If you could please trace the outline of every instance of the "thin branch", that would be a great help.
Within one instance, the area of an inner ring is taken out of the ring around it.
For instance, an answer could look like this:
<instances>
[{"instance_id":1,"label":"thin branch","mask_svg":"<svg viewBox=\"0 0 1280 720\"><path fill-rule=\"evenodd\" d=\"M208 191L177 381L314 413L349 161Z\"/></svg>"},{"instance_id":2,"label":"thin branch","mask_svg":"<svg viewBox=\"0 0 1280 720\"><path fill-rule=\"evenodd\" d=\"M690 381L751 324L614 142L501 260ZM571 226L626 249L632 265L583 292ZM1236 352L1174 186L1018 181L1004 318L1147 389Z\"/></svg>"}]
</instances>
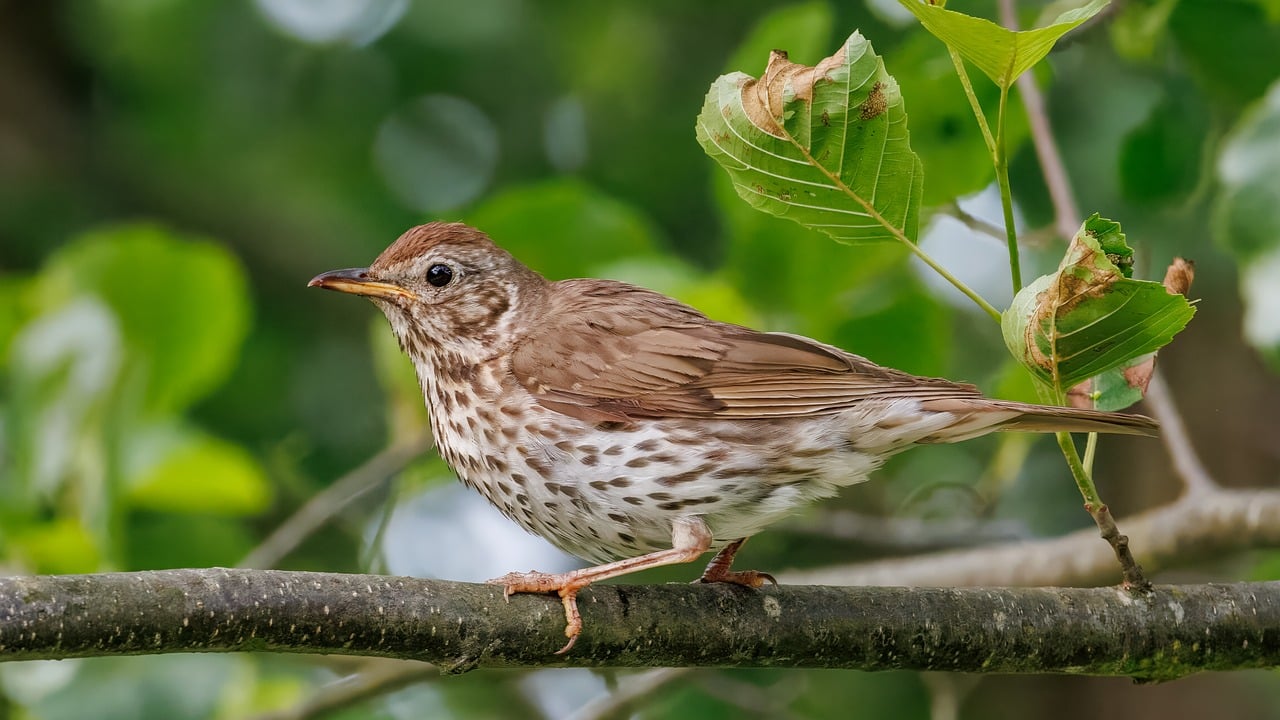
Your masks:
<instances>
[{"instance_id":1,"label":"thin branch","mask_svg":"<svg viewBox=\"0 0 1280 720\"><path fill-rule=\"evenodd\" d=\"M955 200L941 207L937 211L959 220L970 230L990 237L1003 243L1005 239L1005 232L1003 228L974 215L963 208Z\"/></svg>"},{"instance_id":2,"label":"thin branch","mask_svg":"<svg viewBox=\"0 0 1280 720\"><path fill-rule=\"evenodd\" d=\"M693 672L693 668L661 668L627 677L614 691L589 701L570 716L568 720L608 720L629 715L640 702L650 700L652 695L669 685L687 678Z\"/></svg>"},{"instance_id":3,"label":"thin branch","mask_svg":"<svg viewBox=\"0 0 1280 720\"><path fill-rule=\"evenodd\" d=\"M1081 221L1077 203L1059 150L1053 135L1043 95L1036 84L1032 72L1023 74L1015 83L1027 115L1033 142L1054 210L1054 223L1058 233L1064 239L1072 239ZM1017 23L1013 0L999 0L999 8L1002 25L1016 31Z\"/></svg>"},{"instance_id":4,"label":"thin branch","mask_svg":"<svg viewBox=\"0 0 1280 720\"><path fill-rule=\"evenodd\" d=\"M416 683L440 678L440 669L428 663L399 660L374 659L366 662L359 672L341 678L317 689L301 703L284 709L256 715L252 720L313 720L364 701Z\"/></svg>"},{"instance_id":5,"label":"thin branch","mask_svg":"<svg viewBox=\"0 0 1280 720\"><path fill-rule=\"evenodd\" d=\"M911 517L884 517L839 510L821 510L785 526L785 530L799 535L812 535L855 543L883 554L921 553L937 550L1030 539L1031 534L1024 522L1013 520L949 519L926 519Z\"/></svg>"},{"instance_id":6,"label":"thin branch","mask_svg":"<svg viewBox=\"0 0 1280 720\"><path fill-rule=\"evenodd\" d=\"M1151 377L1145 396L1152 414L1161 426L1160 436L1172 461L1174 471L1183 482L1187 493L1199 495L1215 491L1219 486L1204 466L1195 450L1182 418L1173 401L1168 384L1158 369Z\"/></svg>"},{"instance_id":7,"label":"thin branch","mask_svg":"<svg viewBox=\"0 0 1280 720\"><path fill-rule=\"evenodd\" d=\"M273 568L307 538L353 501L408 465L411 461L428 451L432 445L432 439L428 437L389 446L311 498L239 562L239 568Z\"/></svg>"},{"instance_id":8,"label":"thin branch","mask_svg":"<svg viewBox=\"0 0 1280 720\"><path fill-rule=\"evenodd\" d=\"M1008 159L1006 145L1006 126L1008 91L1007 86L1002 84L1000 90L994 160L994 167L1000 194L1012 285L1012 292L1015 296L1023 287L1020 263L1020 255L1013 208L1012 195L1008 172Z\"/></svg>"},{"instance_id":9,"label":"thin branch","mask_svg":"<svg viewBox=\"0 0 1280 720\"><path fill-rule=\"evenodd\" d=\"M1003 227L985 220L965 210L957 202L953 201L945 205L935 208L934 212L944 214L962 222L968 229L976 233L987 236L1002 243L1006 242L1006 233ZM1019 238L1019 244L1023 246L1042 247L1057 236L1055 227L1049 226L1043 226L1023 233Z\"/></svg>"},{"instance_id":10,"label":"thin branch","mask_svg":"<svg viewBox=\"0 0 1280 720\"><path fill-rule=\"evenodd\" d=\"M1141 565L1133 556L1128 536L1120 532L1107 504L1102 501L1092 477L1081 461L1070 433L1058 432L1055 436L1084 500L1084 507L1094 521L1102 538L1110 545L1121 568L1124 587L1139 592L1145 592L1151 587ZM1060 393L1055 399L1061 404L1063 399Z\"/></svg>"},{"instance_id":11,"label":"thin branch","mask_svg":"<svg viewBox=\"0 0 1280 720\"><path fill-rule=\"evenodd\" d=\"M1112 588L1022 588L782 587L754 590L728 585L675 584L642 586L598 585L583 591L580 601L586 628L573 653L554 655L563 642L563 611L557 597L521 594L504 601L500 586L412 578L262 570L208 569L0 578L0 660L21 660L189 652L241 651L364 655L429 661L452 673L480 667L582 666L587 667L821 667L872 670L904 669L992 673L1075 673L1167 680L1200 671L1280 667L1280 582L1162 586L1141 597Z\"/></svg>"},{"instance_id":12,"label":"thin branch","mask_svg":"<svg viewBox=\"0 0 1280 720\"><path fill-rule=\"evenodd\" d=\"M1090 527L1057 538L1002 544L816 570L795 570L776 574L782 582L808 584L941 586L976 586L1097 585L1117 582L1116 563L1110 547L1097 542L1097 529ZM1125 518L1138 561L1152 572L1252 548L1280 548L1280 490L1254 491L1217 490L1204 495L1185 495L1178 502Z\"/></svg>"},{"instance_id":13,"label":"thin branch","mask_svg":"<svg viewBox=\"0 0 1280 720\"><path fill-rule=\"evenodd\" d=\"M1074 234L1079 214L1066 171L1057 148L1041 94L1030 73L1025 73L1016 81L1029 119L1033 139L1055 210L1055 223L1064 238L1071 238ZM1122 571L1124 587L1144 593L1150 586L1142 567L1133 557L1128 536L1121 533L1108 506L1100 499L1091 474L1092 452L1087 463L1082 462L1069 433L1056 433L1057 440L1083 498L1085 507L1095 522L1103 539L1111 546ZM997 148L1000 153L996 167L1005 206L1005 222L1009 226L1011 263L1018 261L1012 228L1012 206L1007 177L1007 158L1003 156L1003 111L1007 90L1002 86L1000 123ZM1018 29L1014 0L998 0L1002 26L1012 30ZM1065 405L1064 389L1055 387L1055 404ZM1090 449L1096 438L1088 440Z\"/></svg>"},{"instance_id":14,"label":"thin branch","mask_svg":"<svg viewBox=\"0 0 1280 720\"><path fill-rule=\"evenodd\" d=\"M842 193L859 205L868 216L883 227L897 240L904 245L918 258L970 299L997 323L1001 321L1001 313L980 295L935 260L916 243L906 236L904 231L894 225L877 210L872 203L854 191L836 174L817 161L806 147L782 129L786 139L805 157L806 162L821 173Z\"/></svg>"},{"instance_id":15,"label":"thin branch","mask_svg":"<svg viewBox=\"0 0 1280 720\"><path fill-rule=\"evenodd\" d=\"M920 675L921 680L930 693L930 720L958 720L964 699L977 687L981 680L981 676L968 674L927 672Z\"/></svg>"}]
</instances>

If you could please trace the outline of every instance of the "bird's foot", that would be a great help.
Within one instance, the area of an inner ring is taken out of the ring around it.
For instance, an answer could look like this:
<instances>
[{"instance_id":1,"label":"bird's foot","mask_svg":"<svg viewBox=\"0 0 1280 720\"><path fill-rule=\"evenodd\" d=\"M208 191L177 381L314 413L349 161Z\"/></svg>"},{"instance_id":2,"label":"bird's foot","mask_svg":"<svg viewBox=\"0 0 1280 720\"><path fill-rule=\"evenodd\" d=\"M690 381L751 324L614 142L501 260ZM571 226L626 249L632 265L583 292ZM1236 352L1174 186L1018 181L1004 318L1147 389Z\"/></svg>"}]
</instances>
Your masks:
<instances>
[{"instance_id":1,"label":"bird's foot","mask_svg":"<svg viewBox=\"0 0 1280 720\"><path fill-rule=\"evenodd\" d=\"M695 583L726 583L739 585L751 588L760 588L767 582L775 586L779 585L771 574L753 570L735 571L723 569L718 572L709 567Z\"/></svg>"},{"instance_id":2,"label":"bird's foot","mask_svg":"<svg viewBox=\"0 0 1280 720\"><path fill-rule=\"evenodd\" d=\"M508 599L512 593L555 593L561 598L566 620L565 634L568 638L568 642L554 654L560 655L567 653L574 645L581 632L583 624L576 600L578 592L590 585L590 581L574 577L574 573L564 573L556 574L531 571L523 573L514 572L486 581L489 584L504 586L504 598Z\"/></svg>"},{"instance_id":3,"label":"bird's foot","mask_svg":"<svg viewBox=\"0 0 1280 720\"><path fill-rule=\"evenodd\" d=\"M734 541L725 546L709 563L699 579L694 582L707 583L726 583L739 585L752 588L761 588L766 581L777 586L777 581L772 575L754 570L740 571L731 570L732 563L737 553L747 539L743 538Z\"/></svg>"}]
</instances>

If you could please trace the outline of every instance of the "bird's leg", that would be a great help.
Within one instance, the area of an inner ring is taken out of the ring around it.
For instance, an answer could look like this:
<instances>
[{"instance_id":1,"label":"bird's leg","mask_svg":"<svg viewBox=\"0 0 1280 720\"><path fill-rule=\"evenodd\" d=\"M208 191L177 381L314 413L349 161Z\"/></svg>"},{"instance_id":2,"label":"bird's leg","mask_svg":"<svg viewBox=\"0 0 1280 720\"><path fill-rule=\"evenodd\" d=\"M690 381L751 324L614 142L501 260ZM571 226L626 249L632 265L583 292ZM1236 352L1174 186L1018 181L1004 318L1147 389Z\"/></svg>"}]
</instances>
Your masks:
<instances>
[{"instance_id":1,"label":"bird's leg","mask_svg":"<svg viewBox=\"0 0 1280 720\"><path fill-rule=\"evenodd\" d=\"M504 586L504 598L514 593L557 593L562 600L567 623L565 633L569 640L556 654L562 654L571 649L582 629L582 620L576 603L577 593L594 582L658 566L691 562L705 553L710 547L712 536L704 521L698 517L678 518L672 525L672 548L610 563L563 573L513 572L486 582Z\"/></svg>"},{"instance_id":2,"label":"bird's leg","mask_svg":"<svg viewBox=\"0 0 1280 720\"><path fill-rule=\"evenodd\" d=\"M741 585L752 588L759 588L767 581L776 586L777 582L773 576L766 573L752 570L742 571L732 571L730 568L737 553L748 538L740 538L730 543L720 550L710 562L697 582L706 583L715 583L720 582Z\"/></svg>"}]
</instances>

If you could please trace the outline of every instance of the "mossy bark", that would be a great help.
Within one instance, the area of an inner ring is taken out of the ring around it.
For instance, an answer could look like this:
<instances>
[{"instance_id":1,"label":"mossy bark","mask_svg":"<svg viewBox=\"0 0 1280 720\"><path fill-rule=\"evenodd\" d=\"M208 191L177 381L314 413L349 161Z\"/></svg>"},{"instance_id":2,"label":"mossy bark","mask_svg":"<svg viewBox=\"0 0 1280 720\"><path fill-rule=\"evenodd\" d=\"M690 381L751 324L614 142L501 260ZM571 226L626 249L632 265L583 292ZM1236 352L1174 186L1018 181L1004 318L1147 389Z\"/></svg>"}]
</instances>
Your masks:
<instances>
[{"instance_id":1,"label":"mossy bark","mask_svg":"<svg viewBox=\"0 0 1280 720\"><path fill-rule=\"evenodd\" d=\"M918 588L786 586L755 591L732 586L596 586L580 595L586 630L566 657L551 654L564 643L562 605L553 597L518 595L504 602L500 587L397 577L276 571L206 569L89 575L0 578L0 661L179 652L253 651L371 655L430 661L448 671L507 666L683 666L810 667L1016 673L1077 673L1165 680L1200 671L1280 666L1280 583L1161 586L1141 595L1114 588Z\"/></svg>"}]
</instances>

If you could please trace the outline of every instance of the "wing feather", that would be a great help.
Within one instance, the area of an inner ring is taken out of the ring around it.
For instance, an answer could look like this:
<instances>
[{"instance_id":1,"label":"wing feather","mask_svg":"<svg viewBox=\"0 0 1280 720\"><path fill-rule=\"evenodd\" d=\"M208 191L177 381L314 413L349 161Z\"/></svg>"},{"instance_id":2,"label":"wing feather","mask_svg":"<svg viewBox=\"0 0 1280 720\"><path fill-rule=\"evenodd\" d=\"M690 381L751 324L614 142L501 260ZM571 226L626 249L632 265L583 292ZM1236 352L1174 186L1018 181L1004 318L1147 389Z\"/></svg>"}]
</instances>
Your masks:
<instances>
[{"instance_id":1,"label":"wing feather","mask_svg":"<svg viewBox=\"0 0 1280 720\"><path fill-rule=\"evenodd\" d=\"M538 332L530 336L513 352L511 370L515 378L547 408L588 421L670 417L760 419L832 414L872 399L913 398L923 400L972 399L982 397L973 386L916 376L883 367L839 349L796 335L762 332L709 320L697 311L657 293L621 283L593 280L561 281Z\"/></svg>"}]
</instances>

